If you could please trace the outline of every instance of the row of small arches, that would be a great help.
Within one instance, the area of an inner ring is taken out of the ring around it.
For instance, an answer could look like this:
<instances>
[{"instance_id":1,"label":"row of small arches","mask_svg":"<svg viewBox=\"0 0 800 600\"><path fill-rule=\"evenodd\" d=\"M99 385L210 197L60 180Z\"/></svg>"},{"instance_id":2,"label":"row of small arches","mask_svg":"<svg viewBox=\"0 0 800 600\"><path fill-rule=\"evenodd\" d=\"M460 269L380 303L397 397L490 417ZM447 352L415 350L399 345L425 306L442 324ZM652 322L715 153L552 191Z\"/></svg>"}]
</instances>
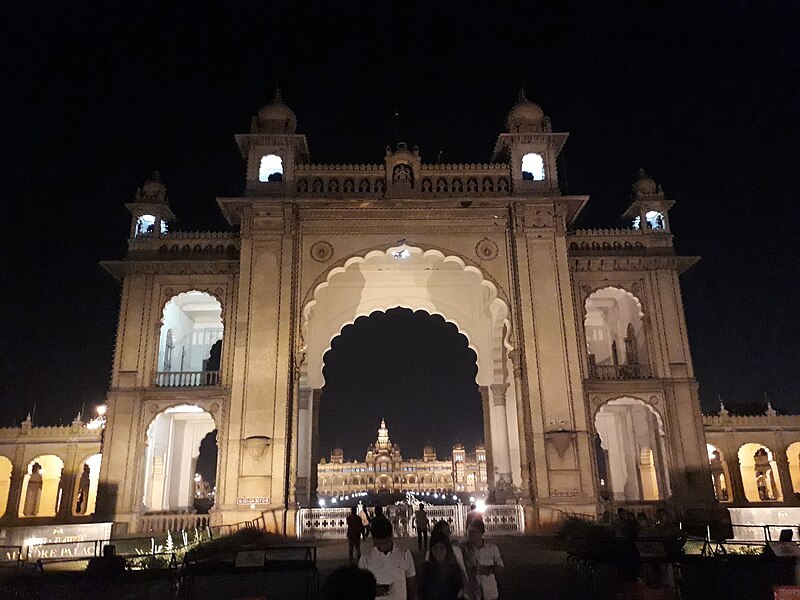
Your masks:
<instances>
[{"instance_id":1,"label":"row of small arches","mask_svg":"<svg viewBox=\"0 0 800 600\"><path fill-rule=\"evenodd\" d=\"M375 477L354 477L346 479L337 477L331 480L331 485L375 485ZM417 476L402 477L395 476L392 481L396 484L415 484L436 483L438 479L434 476L427 477L422 475L417 482ZM446 477L438 477L439 483L447 483L451 480ZM327 486L327 478L323 478L320 485ZM381 483L381 478L378 483Z\"/></svg>"},{"instance_id":2,"label":"row of small arches","mask_svg":"<svg viewBox=\"0 0 800 600\"><path fill-rule=\"evenodd\" d=\"M160 253L166 253L175 254L179 253L184 254L234 254L237 252L236 246L232 245L225 246L223 245L217 245L215 246L210 244L203 246L199 244L192 245L186 244L182 246L175 244L170 246L162 245L158 248Z\"/></svg>"},{"instance_id":3,"label":"row of small arches","mask_svg":"<svg viewBox=\"0 0 800 600\"><path fill-rule=\"evenodd\" d=\"M579 250L617 250L644 249L644 245L640 242L631 243L626 241L625 243L616 242L583 242L579 244L576 242L571 242L569 248L576 251Z\"/></svg>"},{"instance_id":4,"label":"row of small arches","mask_svg":"<svg viewBox=\"0 0 800 600\"><path fill-rule=\"evenodd\" d=\"M715 497L722 502L779 502L785 500L783 483L787 485L795 495L800 495L800 442L796 441L787 446L783 456L777 455L768 445L757 442L749 442L739 445L736 451L739 467L739 473L745 498L734 497L736 492L732 485L730 467L727 459L720 447L710 442L707 443L708 457L711 468ZM785 458L788 466L790 481L782 482L778 463Z\"/></svg>"},{"instance_id":5,"label":"row of small arches","mask_svg":"<svg viewBox=\"0 0 800 600\"><path fill-rule=\"evenodd\" d=\"M420 181L420 190L422 194L436 195L494 193L507 193L510 189L510 183L508 177L486 177L482 179L470 178L465 181L460 178L439 178L435 180L426 177ZM383 178L362 179L357 182L349 177L341 181L337 178L317 178L310 181L305 178L299 178L296 184L296 191L301 194L309 193L314 194L383 194L385 190L385 182Z\"/></svg>"}]
</instances>

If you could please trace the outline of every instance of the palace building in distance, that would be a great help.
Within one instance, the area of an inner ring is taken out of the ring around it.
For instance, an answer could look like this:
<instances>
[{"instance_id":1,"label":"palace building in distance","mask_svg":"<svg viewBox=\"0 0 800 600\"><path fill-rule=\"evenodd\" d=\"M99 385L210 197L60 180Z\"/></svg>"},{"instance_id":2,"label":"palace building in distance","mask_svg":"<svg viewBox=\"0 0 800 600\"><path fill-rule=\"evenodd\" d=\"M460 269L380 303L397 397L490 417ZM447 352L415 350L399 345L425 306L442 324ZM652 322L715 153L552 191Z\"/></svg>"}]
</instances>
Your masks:
<instances>
[{"instance_id":1,"label":"palace building in distance","mask_svg":"<svg viewBox=\"0 0 800 600\"><path fill-rule=\"evenodd\" d=\"M369 446L363 462L345 462L342 449L336 448L331 452L329 462L323 458L317 466L317 497L321 499L362 492L385 494L410 492L419 493L451 493L462 492L484 494L488 491L488 479L486 449L482 443L477 446L474 453L467 453L463 444L454 445L449 459L441 460L437 457L435 448L429 445L424 447L422 458L403 458L399 446L390 442L388 428L382 419L376 442Z\"/></svg>"}]
</instances>

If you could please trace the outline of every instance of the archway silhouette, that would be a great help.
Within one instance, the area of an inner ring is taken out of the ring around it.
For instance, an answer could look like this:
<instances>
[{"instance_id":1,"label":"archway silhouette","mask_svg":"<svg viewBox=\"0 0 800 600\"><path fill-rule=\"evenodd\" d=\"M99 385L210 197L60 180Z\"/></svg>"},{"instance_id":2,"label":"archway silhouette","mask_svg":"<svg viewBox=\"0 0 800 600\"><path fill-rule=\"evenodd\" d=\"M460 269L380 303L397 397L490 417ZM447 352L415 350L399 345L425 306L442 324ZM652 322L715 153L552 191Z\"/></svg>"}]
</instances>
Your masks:
<instances>
[{"instance_id":1,"label":"archway silhouette","mask_svg":"<svg viewBox=\"0 0 800 600\"><path fill-rule=\"evenodd\" d=\"M383 417L392 433L392 441L400 445L404 457L422 457L423 446L431 442L440 458L448 457L454 443L460 441L470 447L484 441L484 424L480 392L475 379L477 373L476 354L454 324L446 322L441 316L402 308L395 308L384 311L377 311L343 328L341 334L333 339L330 350L325 354L323 371L325 380L320 405L320 455L327 459L333 447L342 447L346 460L363 460L366 447L373 442L378 425Z\"/></svg>"}]
</instances>

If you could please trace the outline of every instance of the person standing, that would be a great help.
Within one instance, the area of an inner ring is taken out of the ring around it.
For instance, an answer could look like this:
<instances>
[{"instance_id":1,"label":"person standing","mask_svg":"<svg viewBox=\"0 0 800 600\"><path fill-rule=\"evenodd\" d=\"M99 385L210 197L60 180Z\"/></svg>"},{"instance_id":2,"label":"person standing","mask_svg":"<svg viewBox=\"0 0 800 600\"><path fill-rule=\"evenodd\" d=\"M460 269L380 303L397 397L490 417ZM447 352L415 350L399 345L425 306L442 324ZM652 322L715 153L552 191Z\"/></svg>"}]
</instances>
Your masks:
<instances>
[{"instance_id":1,"label":"person standing","mask_svg":"<svg viewBox=\"0 0 800 600\"><path fill-rule=\"evenodd\" d=\"M424 564L420 592L423 600L458 600L464 587L464 577L462 569L458 564L450 541L443 531L439 530L431 534L430 541L430 556Z\"/></svg>"},{"instance_id":2,"label":"person standing","mask_svg":"<svg viewBox=\"0 0 800 600\"><path fill-rule=\"evenodd\" d=\"M416 600L416 574L413 558L410 552L394 545L392 537L392 525L387 519L380 519L376 517L371 523L371 532L373 539L373 548L362 556L358 563L359 568L366 569L373 574L377 582L377 597L381 600Z\"/></svg>"},{"instance_id":3,"label":"person standing","mask_svg":"<svg viewBox=\"0 0 800 600\"><path fill-rule=\"evenodd\" d=\"M468 531L473 523L477 521L483 521L483 517L481 512L477 508L476 503L471 503L469 511L466 518L466 530Z\"/></svg>"},{"instance_id":4,"label":"person standing","mask_svg":"<svg viewBox=\"0 0 800 600\"><path fill-rule=\"evenodd\" d=\"M423 504L420 502L419 507L415 513L415 519L418 541L418 548L420 552L424 552L428 546L428 535L429 521Z\"/></svg>"},{"instance_id":5,"label":"person standing","mask_svg":"<svg viewBox=\"0 0 800 600\"><path fill-rule=\"evenodd\" d=\"M484 541L485 527L482 520L477 520L472 523L468 532L468 542L464 544L462 548L470 584L471 592L470 597L476 600L497 600L499 596L496 576L502 573L504 566L499 550L496 545Z\"/></svg>"},{"instance_id":6,"label":"person standing","mask_svg":"<svg viewBox=\"0 0 800 600\"><path fill-rule=\"evenodd\" d=\"M349 561L353 562L353 555L355 550L357 562L361 557L360 543L364 530L363 522L357 511L357 507L351 507L351 512L346 519L347 530L346 535L348 543L348 555Z\"/></svg>"}]
</instances>

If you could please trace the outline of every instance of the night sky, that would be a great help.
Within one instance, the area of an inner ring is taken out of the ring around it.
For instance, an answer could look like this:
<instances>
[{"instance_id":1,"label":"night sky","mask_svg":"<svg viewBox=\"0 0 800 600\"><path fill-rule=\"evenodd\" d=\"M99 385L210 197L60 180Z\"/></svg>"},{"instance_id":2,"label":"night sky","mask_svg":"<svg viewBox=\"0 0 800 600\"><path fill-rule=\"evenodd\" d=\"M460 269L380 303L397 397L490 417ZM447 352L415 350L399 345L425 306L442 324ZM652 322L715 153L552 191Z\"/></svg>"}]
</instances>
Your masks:
<instances>
[{"instance_id":1,"label":"night sky","mask_svg":"<svg viewBox=\"0 0 800 600\"><path fill-rule=\"evenodd\" d=\"M181 230L226 228L214 198L241 194L245 169L232 135L248 131L251 117L279 85L309 141L313 162L381 162L386 145L395 142L395 109L400 139L419 147L424 161L485 162L521 85L552 119L554 130L572 132L559 161L563 192L592 196L577 226L619 226L637 170L643 166L678 203L669 215L679 252L704 258L682 278L692 349L705 410L713 409L718 393L730 404L760 402L766 392L778 408L800 412L797 228L800 167L800 9L795 2L726 2L556 2L537 8L534 3L486 2L468 10L465 3L430 2L314 3L151 3L5 3L0 10L0 161L3 226L0 278L3 288L0 367L0 425L16 424L36 405L36 423L67 422L82 406L102 402L109 381L120 287L97 263L124 257L130 218L123 205L154 170L160 170ZM442 322L399 314L355 324L339 338L329 364L328 411L338 411L347 429L323 430L322 449L340 443L360 457L375 435L380 415L388 418L392 437L411 455L429 440L443 450L459 437L469 445L480 435L479 405L474 392L474 363L441 350L460 341ZM437 410L412 404L445 389ZM442 420L448 411L470 418L470 422ZM408 349L420 349L430 360L410 359ZM368 361L359 373L351 363L362 355Z\"/></svg>"}]
</instances>

